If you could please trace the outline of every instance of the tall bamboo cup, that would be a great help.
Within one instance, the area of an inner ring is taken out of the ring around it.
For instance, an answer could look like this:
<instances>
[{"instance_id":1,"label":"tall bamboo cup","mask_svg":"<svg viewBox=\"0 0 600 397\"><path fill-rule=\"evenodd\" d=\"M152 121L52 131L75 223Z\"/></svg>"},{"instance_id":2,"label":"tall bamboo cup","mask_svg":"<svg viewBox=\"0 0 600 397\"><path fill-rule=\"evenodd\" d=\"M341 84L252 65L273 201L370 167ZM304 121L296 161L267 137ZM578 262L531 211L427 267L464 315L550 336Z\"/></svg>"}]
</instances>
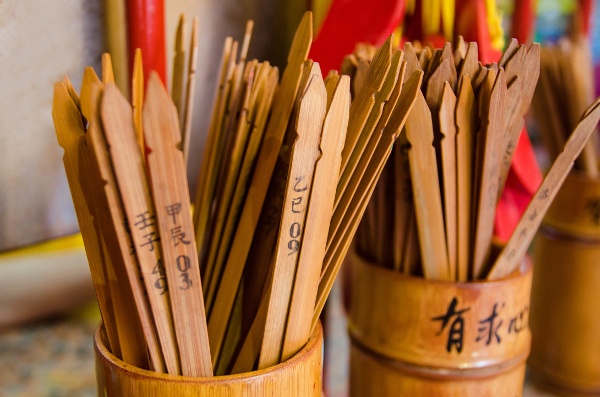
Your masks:
<instances>
[{"instance_id":1,"label":"tall bamboo cup","mask_svg":"<svg viewBox=\"0 0 600 397\"><path fill-rule=\"evenodd\" d=\"M95 335L94 342L96 357L96 372L99 397L104 396L150 397L154 396L169 397L198 397L279 396L302 397L322 397L322 363L323 333L320 324L315 330L306 345L296 354L285 362L262 370L235 375L208 377L196 377L174 376L141 369L128 365L114 356L106 346L103 329L99 328Z\"/></svg>"},{"instance_id":2,"label":"tall bamboo cup","mask_svg":"<svg viewBox=\"0 0 600 397\"><path fill-rule=\"evenodd\" d=\"M598 313L600 298L600 180L590 178L582 173L573 171L567 178L545 217L534 242L532 257L535 269L533 280L531 302L531 329L533 338L531 355L529 361L532 378L558 391L566 391L571 395L578 393L591 393L600 396L600 317Z\"/></svg>"},{"instance_id":3,"label":"tall bamboo cup","mask_svg":"<svg viewBox=\"0 0 600 397\"><path fill-rule=\"evenodd\" d=\"M428 280L392 271L355 255L351 257L352 281L349 326L351 342L350 396L522 396L526 364L531 338L528 322L532 267L529 261L524 261L519 270L505 278L492 281L458 282Z\"/></svg>"}]
</instances>

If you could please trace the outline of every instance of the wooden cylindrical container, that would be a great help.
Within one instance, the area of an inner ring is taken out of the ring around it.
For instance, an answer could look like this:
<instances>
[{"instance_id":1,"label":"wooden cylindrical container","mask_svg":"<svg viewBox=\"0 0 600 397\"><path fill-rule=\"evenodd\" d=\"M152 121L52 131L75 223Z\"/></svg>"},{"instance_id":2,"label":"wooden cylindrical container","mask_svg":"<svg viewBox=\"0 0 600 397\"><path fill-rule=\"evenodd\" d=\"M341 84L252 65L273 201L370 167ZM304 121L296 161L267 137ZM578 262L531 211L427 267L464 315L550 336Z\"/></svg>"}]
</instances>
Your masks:
<instances>
[{"instance_id":1,"label":"wooden cylindrical container","mask_svg":"<svg viewBox=\"0 0 600 397\"><path fill-rule=\"evenodd\" d=\"M558 390L570 390L568 395L578 392L600 394L600 182L575 173L568 176L550 208L534 241L532 258L535 269L532 288L531 307L532 352L529 361L532 378Z\"/></svg>"},{"instance_id":2,"label":"wooden cylindrical container","mask_svg":"<svg viewBox=\"0 0 600 397\"><path fill-rule=\"evenodd\" d=\"M270 368L243 374L205 378L196 378L180 376L173 376L136 368L123 362L111 354L105 346L100 335L100 329L96 333L94 341L96 353L96 371L98 386L98 396L149 397L157 396L164 397L218 397L259 396L322 397L322 361L323 333L320 324L304 348L289 360Z\"/></svg>"},{"instance_id":3,"label":"wooden cylindrical container","mask_svg":"<svg viewBox=\"0 0 600 397\"><path fill-rule=\"evenodd\" d=\"M351 337L350 396L520 396L523 392L526 359L529 353L531 337L528 322L532 269L530 262L526 261L516 273L504 279L488 282L457 283L427 280L398 273L373 264L357 256L352 256L352 292L349 321L349 332Z\"/></svg>"}]
</instances>

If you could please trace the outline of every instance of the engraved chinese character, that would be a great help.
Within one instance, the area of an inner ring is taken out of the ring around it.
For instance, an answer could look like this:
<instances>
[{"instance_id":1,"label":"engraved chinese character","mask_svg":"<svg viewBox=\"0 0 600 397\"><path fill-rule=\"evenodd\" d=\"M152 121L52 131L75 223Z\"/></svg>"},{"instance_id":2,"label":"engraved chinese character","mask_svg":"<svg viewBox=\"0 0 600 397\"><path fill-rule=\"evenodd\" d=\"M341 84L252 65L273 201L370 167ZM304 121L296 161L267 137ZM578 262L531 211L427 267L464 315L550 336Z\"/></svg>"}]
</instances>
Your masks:
<instances>
[{"instance_id":1,"label":"engraved chinese character","mask_svg":"<svg viewBox=\"0 0 600 397\"><path fill-rule=\"evenodd\" d=\"M185 240L186 234L183 230L181 226L177 226L171 229L171 234L174 241L174 246L177 246L182 243L182 244L187 245L191 243L191 241L187 240Z\"/></svg>"},{"instance_id":2,"label":"engraved chinese character","mask_svg":"<svg viewBox=\"0 0 600 397\"><path fill-rule=\"evenodd\" d=\"M154 249L154 242L160 241L160 237L158 236L156 232L151 232L143 236L145 240L144 244L140 244L140 247L149 246L149 251L153 251Z\"/></svg>"},{"instance_id":3,"label":"engraved chinese character","mask_svg":"<svg viewBox=\"0 0 600 397\"><path fill-rule=\"evenodd\" d=\"M451 302L445 315L432 318L432 320L442 322L440 330L437 335L441 334L452 319L448 332L448 338L446 348L446 350L450 353L453 347L459 353L463 350L464 330L464 322L463 313L471 309L470 308L466 308L459 310L457 310L458 299L454 297Z\"/></svg>"},{"instance_id":4,"label":"engraved chinese character","mask_svg":"<svg viewBox=\"0 0 600 397\"><path fill-rule=\"evenodd\" d=\"M146 211L146 212L136 215L136 218L139 219L134 225L140 230L144 229L148 227L153 226L155 225L154 221L155 217L151 215L149 211Z\"/></svg>"},{"instance_id":5,"label":"engraved chinese character","mask_svg":"<svg viewBox=\"0 0 600 397\"><path fill-rule=\"evenodd\" d=\"M304 209L301 209L299 208L303 200L302 199L304 198L300 197L297 197L292 200L292 212L295 213L300 213L304 211Z\"/></svg>"},{"instance_id":6,"label":"engraved chinese character","mask_svg":"<svg viewBox=\"0 0 600 397\"><path fill-rule=\"evenodd\" d=\"M294 192L302 192L308 190L308 184L305 184L304 187L299 187L300 181L301 183L304 179L304 176L298 176L300 177L295 177L295 181L296 181L293 188Z\"/></svg>"},{"instance_id":7,"label":"engraved chinese character","mask_svg":"<svg viewBox=\"0 0 600 397\"><path fill-rule=\"evenodd\" d=\"M494 304L492 312L489 317L488 317L483 320L479 321L480 326L478 329L479 333L476 339L477 342L484 340L486 345L490 345L491 342L495 339L497 343L501 343L501 339L498 331L502 324L504 320L498 318L498 313L497 311L498 303Z\"/></svg>"},{"instance_id":8,"label":"engraved chinese character","mask_svg":"<svg viewBox=\"0 0 600 397\"><path fill-rule=\"evenodd\" d=\"M512 333L518 334L527 327L527 319L528 305L522 310L521 310L519 314L511 318L509 322L508 331L509 334Z\"/></svg>"},{"instance_id":9,"label":"engraved chinese character","mask_svg":"<svg viewBox=\"0 0 600 397\"><path fill-rule=\"evenodd\" d=\"M533 221L537 218L538 214L537 210L533 210L535 211L530 215L529 219L532 221Z\"/></svg>"},{"instance_id":10,"label":"engraved chinese character","mask_svg":"<svg viewBox=\"0 0 600 397\"><path fill-rule=\"evenodd\" d=\"M176 203L165 207L168 215L172 216L174 225L175 224L177 224L176 217L180 212L181 210L181 203Z\"/></svg>"}]
</instances>

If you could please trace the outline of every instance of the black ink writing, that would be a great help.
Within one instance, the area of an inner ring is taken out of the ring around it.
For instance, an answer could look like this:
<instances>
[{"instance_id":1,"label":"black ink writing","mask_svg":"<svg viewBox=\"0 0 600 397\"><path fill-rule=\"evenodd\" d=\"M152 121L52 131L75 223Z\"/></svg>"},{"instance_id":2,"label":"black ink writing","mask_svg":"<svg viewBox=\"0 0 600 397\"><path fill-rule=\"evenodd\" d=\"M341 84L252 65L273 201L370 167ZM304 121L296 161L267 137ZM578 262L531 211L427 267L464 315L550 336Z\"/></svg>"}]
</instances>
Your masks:
<instances>
[{"instance_id":1,"label":"black ink writing","mask_svg":"<svg viewBox=\"0 0 600 397\"><path fill-rule=\"evenodd\" d=\"M188 271L191 267L191 261L189 257L185 255L179 255L176 260L176 265L179 272L180 272L179 277L182 283L183 284L178 287L182 290L187 290L192 287L192 280L190 279Z\"/></svg>"},{"instance_id":2,"label":"black ink writing","mask_svg":"<svg viewBox=\"0 0 600 397\"><path fill-rule=\"evenodd\" d=\"M188 245L192 242L190 240L186 240L186 233L183 231L181 226L177 226L171 229L171 234L174 241L174 246L178 246L180 244Z\"/></svg>"},{"instance_id":3,"label":"black ink writing","mask_svg":"<svg viewBox=\"0 0 600 397\"><path fill-rule=\"evenodd\" d=\"M433 321L440 321L442 322L440 330L437 334L439 336L446 328L450 322L446 347L446 350L450 353L453 347L458 353L462 352L464 336L464 321L463 314L471 308L466 308L457 310L458 300L455 296L451 302L446 313L440 316L432 318Z\"/></svg>"},{"instance_id":4,"label":"black ink writing","mask_svg":"<svg viewBox=\"0 0 600 397\"><path fill-rule=\"evenodd\" d=\"M296 177L295 180L296 181L293 188L294 192L303 192L308 190L308 184L305 184L304 187L299 187L298 185L303 181L305 177L303 176L298 176L300 177Z\"/></svg>"},{"instance_id":5,"label":"black ink writing","mask_svg":"<svg viewBox=\"0 0 600 397\"><path fill-rule=\"evenodd\" d=\"M477 342L482 341L487 345L489 345L495 339L497 343L501 343L501 339L498 331L502 324L504 320L498 319L498 315L497 309L498 303L495 303L493 307L492 312L489 317L488 317L483 320L479 321L480 326L478 329L479 333L476 339Z\"/></svg>"},{"instance_id":6,"label":"black ink writing","mask_svg":"<svg viewBox=\"0 0 600 397\"><path fill-rule=\"evenodd\" d=\"M141 230L155 225L154 221L155 217L151 215L149 211L146 211L146 212L136 215L137 223L136 221L134 225L138 228L137 229Z\"/></svg>"},{"instance_id":7,"label":"black ink writing","mask_svg":"<svg viewBox=\"0 0 600 397\"><path fill-rule=\"evenodd\" d=\"M177 224L176 217L181 211L181 203L177 203L166 206L166 211L169 216L172 216L174 225L175 224Z\"/></svg>"},{"instance_id":8,"label":"black ink writing","mask_svg":"<svg viewBox=\"0 0 600 397\"><path fill-rule=\"evenodd\" d=\"M160 292L160 296L166 293L168 289L167 280L165 275L165 271L164 266L161 259L159 259L151 274L157 276L157 277L154 283L155 288L157 288Z\"/></svg>"}]
</instances>

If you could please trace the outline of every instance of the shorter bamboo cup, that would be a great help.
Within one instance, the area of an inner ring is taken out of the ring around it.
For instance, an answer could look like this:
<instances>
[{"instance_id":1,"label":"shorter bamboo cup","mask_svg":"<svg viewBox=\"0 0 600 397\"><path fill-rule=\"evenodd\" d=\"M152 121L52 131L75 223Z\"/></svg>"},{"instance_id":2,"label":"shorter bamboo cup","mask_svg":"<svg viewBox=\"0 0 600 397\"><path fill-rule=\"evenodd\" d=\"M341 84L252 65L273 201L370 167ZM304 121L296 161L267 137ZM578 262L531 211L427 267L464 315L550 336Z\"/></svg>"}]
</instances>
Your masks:
<instances>
[{"instance_id":1,"label":"shorter bamboo cup","mask_svg":"<svg viewBox=\"0 0 600 397\"><path fill-rule=\"evenodd\" d=\"M205 378L198 378L168 375L140 369L127 364L112 355L104 345L100 327L95 335L94 342L96 354L96 372L98 387L98 396L149 397L157 396L164 397L189 397L193 396L220 397L257 396L322 397L322 361L323 333L320 324L303 349L284 363L266 369L243 374Z\"/></svg>"},{"instance_id":2,"label":"shorter bamboo cup","mask_svg":"<svg viewBox=\"0 0 600 397\"><path fill-rule=\"evenodd\" d=\"M593 180L581 174L573 172L567 178L546 215L534 242L532 257L535 269L532 288L531 311L532 350L529 360L532 379L558 391L562 389L572 395L578 392L600 394L600 180Z\"/></svg>"},{"instance_id":3,"label":"shorter bamboo cup","mask_svg":"<svg viewBox=\"0 0 600 397\"><path fill-rule=\"evenodd\" d=\"M405 275L376 265L355 255L351 258L352 276L349 328L351 339L350 396L361 396L522 396L526 363L530 347L531 335L528 327L529 301L531 287L532 267L529 261L524 261L518 272L501 280L463 283L436 281Z\"/></svg>"}]
</instances>

